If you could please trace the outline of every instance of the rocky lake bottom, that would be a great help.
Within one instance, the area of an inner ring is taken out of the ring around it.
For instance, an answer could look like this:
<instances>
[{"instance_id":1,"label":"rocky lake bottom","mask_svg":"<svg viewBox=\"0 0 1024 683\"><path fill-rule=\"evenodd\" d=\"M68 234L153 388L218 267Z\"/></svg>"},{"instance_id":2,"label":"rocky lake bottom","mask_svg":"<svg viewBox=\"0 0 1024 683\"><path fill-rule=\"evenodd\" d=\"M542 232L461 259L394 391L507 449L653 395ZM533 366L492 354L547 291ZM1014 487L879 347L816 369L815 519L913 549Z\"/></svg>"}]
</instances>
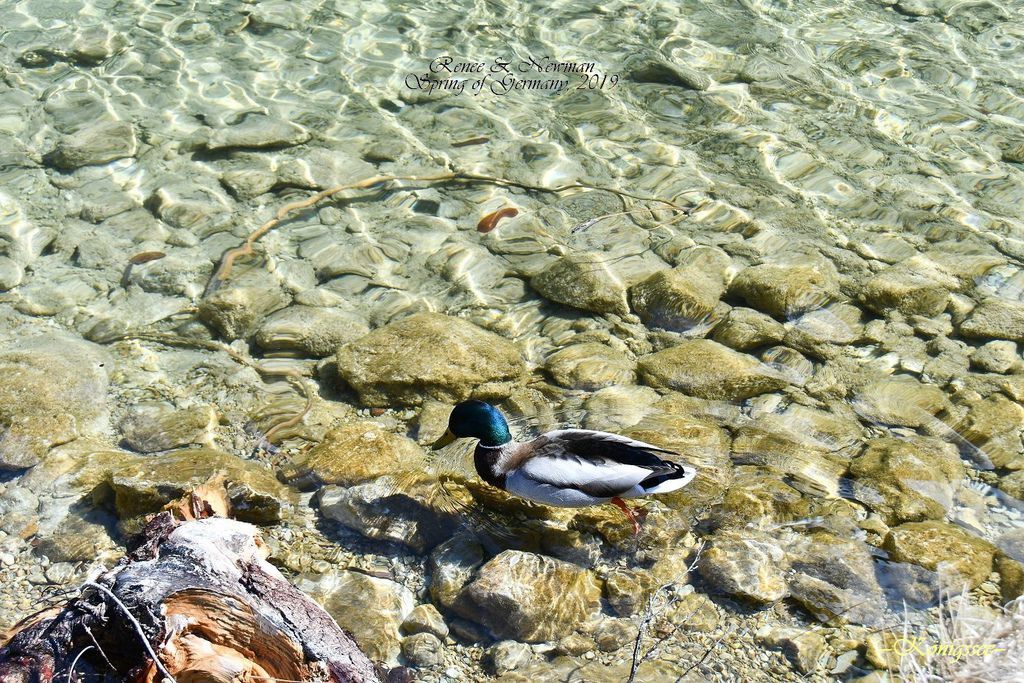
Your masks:
<instances>
[{"instance_id":1,"label":"rocky lake bottom","mask_svg":"<svg viewBox=\"0 0 1024 683\"><path fill-rule=\"evenodd\" d=\"M0 633L75 590L98 568L113 565L149 514L222 473L236 518L257 525L282 573L324 607L394 681L892 680L1015 679L1024 666L1024 330L1024 5L923 0L785 3L602 3L601 8L273 1L211 4L25 0L0 5ZM686 489L637 502L646 515L639 536L612 505L568 510L530 504L479 481L465 443L432 453L454 403L471 397L492 402L510 416L517 439L568 425L621 433L675 451L699 473ZM615 89L511 92L504 96L410 90L405 79L457 44L460 57L488 60L509 52L595 62L617 77ZM376 176L429 178L366 183L283 215L224 270L223 259L289 203ZM914 657L908 642L990 645L985 655ZM518 211L483 229L479 221L508 206Z\"/></svg>"}]
</instances>

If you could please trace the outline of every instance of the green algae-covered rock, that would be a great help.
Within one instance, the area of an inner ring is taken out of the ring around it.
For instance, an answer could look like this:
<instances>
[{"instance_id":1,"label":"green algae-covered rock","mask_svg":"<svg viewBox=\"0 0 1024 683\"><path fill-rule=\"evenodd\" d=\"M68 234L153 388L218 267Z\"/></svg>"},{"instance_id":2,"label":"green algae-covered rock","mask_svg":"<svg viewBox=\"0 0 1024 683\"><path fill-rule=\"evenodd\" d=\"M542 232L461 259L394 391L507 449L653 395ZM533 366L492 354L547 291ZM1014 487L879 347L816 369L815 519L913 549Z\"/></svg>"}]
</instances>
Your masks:
<instances>
[{"instance_id":1,"label":"green algae-covered rock","mask_svg":"<svg viewBox=\"0 0 1024 683\"><path fill-rule=\"evenodd\" d=\"M435 313L423 313L407 317L378 329L358 340L344 345L337 352L338 374L358 392L362 402L369 406L419 405L426 397L453 403L469 398L481 384L518 381L525 369L522 357L512 342L462 319Z\"/></svg>"},{"instance_id":2,"label":"green algae-covered rock","mask_svg":"<svg viewBox=\"0 0 1024 683\"><path fill-rule=\"evenodd\" d=\"M980 450L996 467L1017 470L1024 469L1024 455L1022 455L1022 430L1024 430L1024 407L1000 394L994 394L983 400L969 403L969 411L966 416L956 427L958 433L965 439Z\"/></svg>"},{"instance_id":3,"label":"green algae-covered rock","mask_svg":"<svg viewBox=\"0 0 1024 683\"><path fill-rule=\"evenodd\" d=\"M728 294L745 300L751 307L781 319L792 318L805 312L824 306L838 294L838 286L833 269L824 264L812 265L786 265L767 264L749 267L740 272L730 285Z\"/></svg>"},{"instance_id":4,"label":"green algae-covered rock","mask_svg":"<svg viewBox=\"0 0 1024 683\"><path fill-rule=\"evenodd\" d=\"M455 608L461 616L486 626L500 638L510 638L526 642L541 642L565 637L585 624L600 611L601 587L593 574L572 564L536 554L507 549L482 566L473 581L463 589Z\"/></svg>"},{"instance_id":5,"label":"green algae-covered rock","mask_svg":"<svg viewBox=\"0 0 1024 683\"><path fill-rule=\"evenodd\" d=\"M959 326L959 332L962 337L973 339L979 339L987 341L994 338L1019 342L1024 342L1024 303L998 298L987 298L979 304Z\"/></svg>"},{"instance_id":6,"label":"green algae-covered rock","mask_svg":"<svg viewBox=\"0 0 1024 683\"><path fill-rule=\"evenodd\" d=\"M632 308L644 323L649 327L679 332L685 331L705 321L712 313L725 289L722 279L716 274L692 267L684 267L675 269L659 271L629 289L629 300Z\"/></svg>"},{"instance_id":7,"label":"green algae-covered rock","mask_svg":"<svg viewBox=\"0 0 1024 683\"><path fill-rule=\"evenodd\" d=\"M885 539L883 546L893 560L912 563L947 576L950 581L964 581L970 588L974 588L987 579L993 568L993 560L996 549L992 544L971 534L962 528L940 521L907 522L891 529Z\"/></svg>"},{"instance_id":8,"label":"green algae-covered rock","mask_svg":"<svg viewBox=\"0 0 1024 683\"><path fill-rule=\"evenodd\" d=\"M17 470L35 466L52 446L66 443L83 436L96 435L106 431L108 424L107 403L108 370L111 360L105 349L93 343L54 334L22 339L0 351L0 451L0 470Z\"/></svg>"},{"instance_id":9,"label":"green algae-covered rock","mask_svg":"<svg viewBox=\"0 0 1024 683\"><path fill-rule=\"evenodd\" d=\"M851 462L850 473L855 479L855 497L883 517L888 525L932 519L941 519L952 504L954 493L964 476L964 468L954 446L934 439L909 441L904 439L882 438L869 441L866 450Z\"/></svg>"},{"instance_id":10,"label":"green algae-covered rock","mask_svg":"<svg viewBox=\"0 0 1024 683\"><path fill-rule=\"evenodd\" d=\"M785 388L788 384L785 378L776 370L750 356L732 350L716 342L704 339L683 341L677 345L641 358L638 365L641 379L651 387L672 389L698 398L739 400Z\"/></svg>"},{"instance_id":11,"label":"green algae-covered rock","mask_svg":"<svg viewBox=\"0 0 1024 683\"><path fill-rule=\"evenodd\" d=\"M945 309L951 290L958 286L957 279L943 273L927 259L921 256L917 256L885 269L866 282L861 289L860 298L864 305L880 315L885 315L891 310L896 310L908 315L936 316Z\"/></svg>"},{"instance_id":12,"label":"green algae-covered rock","mask_svg":"<svg viewBox=\"0 0 1024 683\"><path fill-rule=\"evenodd\" d=\"M607 266L599 255L568 255L558 259L531 279L529 284L545 299L578 309L599 314L612 313L623 315L629 312L624 284Z\"/></svg>"},{"instance_id":13,"label":"green algae-covered rock","mask_svg":"<svg viewBox=\"0 0 1024 683\"><path fill-rule=\"evenodd\" d=\"M280 521L283 507L294 500L294 495L276 479L271 471L257 464L217 450L203 448L177 451L158 455L138 456L120 452L95 453L78 477L82 479L96 476L97 471L101 472L103 485L93 495L101 499L107 490L111 491L115 510L126 529L131 529L145 515L159 511L168 503L178 499L189 490L220 473L225 475L233 518L258 524L272 524Z\"/></svg>"},{"instance_id":14,"label":"green algae-covered rock","mask_svg":"<svg viewBox=\"0 0 1024 683\"><path fill-rule=\"evenodd\" d=\"M342 426L329 431L320 444L282 470L285 481L311 473L319 483L350 486L374 479L383 475L416 470L422 465L423 452L415 442L404 436L391 432L378 423L369 421L361 421Z\"/></svg>"},{"instance_id":15,"label":"green algae-covered rock","mask_svg":"<svg viewBox=\"0 0 1024 683\"><path fill-rule=\"evenodd\" d=\"M781 342L786 333L785 327L780 323L769 316L749 308L735 307L730 310L726 319L714 329L712 337L715 341L738 351L746 351L764 346L768 346Z\"/></svg>"},{"instance_id":16,"label":"green algae-covered rock","mask_svg":"<svg viewBox=\"0 0 1024 683\"><path fill-rule=\"evenodd\" d=\"M557 384L566 388L590 391L621 384L635 384L635 362L631 360L623 353L596 341L567 346L557 351L548 358L546 366L547 372Z\"/></svg>"}]
</instances>

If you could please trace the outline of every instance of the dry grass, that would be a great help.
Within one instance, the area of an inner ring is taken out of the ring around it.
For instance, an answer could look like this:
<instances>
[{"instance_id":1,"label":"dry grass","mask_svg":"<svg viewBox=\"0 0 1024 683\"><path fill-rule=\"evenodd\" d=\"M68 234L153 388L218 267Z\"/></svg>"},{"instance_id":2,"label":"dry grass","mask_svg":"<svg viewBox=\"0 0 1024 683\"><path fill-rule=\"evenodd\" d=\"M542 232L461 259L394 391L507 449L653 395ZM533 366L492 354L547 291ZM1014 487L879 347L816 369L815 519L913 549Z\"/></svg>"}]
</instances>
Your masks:
<instances>
[{"instance_id":1,"label":"dry grass","mask_svg":"<svg viewBox=\"0 0 1024 683\"><path fill-rule=\"evenodd\" d=\"M989 610L978 610L965 592L943 600L932 623L925 627L916 626L907 621L901 633L897 631L896 652L901 655L899 668L904 679L916 683L953 682L958 683L1008 683L1024 681L1024 596L1008 603L994 620Z\"/></svg>"}]
</instances>

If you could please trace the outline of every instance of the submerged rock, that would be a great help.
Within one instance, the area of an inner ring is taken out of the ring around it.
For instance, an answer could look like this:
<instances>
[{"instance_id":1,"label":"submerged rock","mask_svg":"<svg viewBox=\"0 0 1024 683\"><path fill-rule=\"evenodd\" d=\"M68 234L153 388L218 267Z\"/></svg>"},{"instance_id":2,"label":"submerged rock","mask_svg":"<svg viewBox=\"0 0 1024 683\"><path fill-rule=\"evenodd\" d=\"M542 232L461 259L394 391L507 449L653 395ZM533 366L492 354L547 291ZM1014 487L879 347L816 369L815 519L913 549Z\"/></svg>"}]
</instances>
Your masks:
<instances>
[{"instance_id":1,"label":"submerged rock","mask_svg":"<svg viewBox=\"0 0 1024 683\"><path fill-rule=\"evenodd\" d=\"M993 568L993 560L996 549L992 544L974 536L962 528L940 521L907 522L891 529L885 539L883 546L893 560L915 564L940 573L948 581L956 583L966 583L969 588L975 588L987 579Z\"/></svg>"},{"instance_id":2,"label":"submerged rock","mask_svg":"<svg viewBox=\"0 0 1024 683\"><path fill-rule=\"evenodd\" d=\"M732 481L733 465L730 456L730 440L728 432L721 427L705 420L671 412L653 413L623 432L627 436L662 447L680 454L676 459L681 462L696 467L700 475L685 488L658 498L664 502L674 511L681 511L679 517L666 524L660 524L657 530L648 530L652 541L672 539L674 531L684 532L689 530L691 523L686 512L687 504L715 500Z\"/></svg>"},{"instance_id":3,"label":"submerged rock","mask_svg":"<svg viewBox=\"0 0 1024 683\"><path fill-rule=\"evenodd\" d=\"M890 525L911 521L943 518L953 502L954 492L959 486L965 473L957 451L951 445L934 439L915 441L891 438L869 440L866 451L851 461L850 473L855 479L854 496L880 515Z\"/></svg>"},{"instance_id":4,"label":"submerged rock","mask_svg":"<svg viewBox=\"0 0 1024 683\"><path fill-rule=\"evenodd\" d=\"M789 422L770 414L741 427L736 431L732 447L732 459L736 464L757 465L785 475L790 485L817 496L836 495L839 487L839 479L846 467L826 457L827 452L822 444L802 431L789 429Z\"/></svg>"},{"instance_id":5,"label":"submerged rock","mask_svg":"<svg viewBox=\"0 0 1024 683\"><path fill-rule=\"evenodd\" d=\"M140 453L152 453L195 444L212 446L213 431L217 423L217 414L212 406L202 405L179 409L165 403L146 403L133 406L120 424L123 440L122 446Z\"/></svg>"},{"instance_id":6,"label":"submerged rock","mask_svg":"<svg viewBox=\"0 0 1024 683\"><path fill-rule=\"evenodd\" d=\"M429 633L441 639L446 638L449 633L449 628L439 611L433 604L425 603L417 606L412 610L401 625L402 632L411 635L419 633Z\"/></svg>"},{"instance_id":7,"label":"submerged rock","mask_svg":"<svg viewBox=\"0 0 1024 683\"><path fill-rule=\"evenodd\" d=\"M430 595L434 602L449 610L455 606L463 589L471 580L475 572L483 563L485 558L484 549L471 535L459 534L441 544L431 554L428 566L430 577Z\"/></svg>"},{"instance_id":8,"label":"submerged rock","mask_svg":"<svg viewBox=\"0 0 1024 683\"><path fill-rule=\"evenodd\" d=\"M613 613L621 617L628 617L638 613L642 613L647 607L650 597L657 587L653 578L647 571L619 569L607 574L604 585L605 598Z\"/></svg>"},{"instance_id":9,"label":"submerged rock","mask_svg":"<svg viewBox=\"0 0 1024 683\"><path fill-rule=\"evenodd\" d=\"M872 423L916 428L933 423L939 415L949 411L951 405L944 392L938 386L923 383L909 376L897 376L872 383L861 389L854 398L853 407L863 420Z\"/></svg>"},{"instance_id":10,"label":"submerged rock","mask_svg":"<svg viewBox=\"0 0 1024 683\"><path fill-rule=\"evenodd\" d=\"M473 581L463 589L455 608L460 615L487 626L499 637L529 642L551 641L569 635L598 613L600 607L601 587L592 574L571 564L540 555L514 550L506 550L482 566Z\"/></svg>"},{"instance_id":11,"label":"submerged rock","mask_svg":"<svg viewBox=\"0 0 1024 683\"><path fill-rule=\"evenodd\" d=\"M640 376L645 383L656 388L668 388L701 398L739 400L785 388L789 384L779 372L749 356L739 353L713 341L701 339L687 341L640 359L638 366Z\"/></svg>"},{"instance_id":12,"label":"submerged rock","mask_svg":"<svg viewBox=\"0 0 1024 683\"><path fill-rule=\"evenodd\" d=\"M968 455L986 465L990 463L996 467L1017 470L1024 469L1024 459L1022 441L1024 430L1024 407L1000 394L994 394L983 400L970 402L968 414L956 425L956 431L974 450L968 448Z\"/></svg>"},{"instance_id":13,"label":"submerged rock","mask_svg":"<svg viewBox=\"0 0 1024 683\"><path fill-rule=\"evenodd\" d=\"M231 210L232 204L228 197L218 189L188 180L178 180L169 182L158 187L146 201L145 206L162 220L171 225L203 238L220 231L228 229L233 219Z\"/></svg>"},{"instance_id":14,"label":"submerged rock","mask_svg":"<svg viewBox=\"0 0 1024 683\"><path fill-rule=\"evenodd\" d=\"M629 60L627 77L638 83L650 83L677 86L696 91L706 91L713 83L712 78L701 72L684 65L675 64L660 57L644 55Z\"/></svg>"},{"instance_id":15,"label":"submerged rock","mask_svg":"<svg viewBox=\"0 0 1024 683\"><path fill-rule=\"evenodd\" d=\"M302 126L270 116L249 114L240 123L211 131L204 147L211 151L240 148L250 148L254 149L288 147L306 142L311 136Z\"/></svg>"},{"instance_id":16,"label":"submerged rock","mask_svg":"<svg viewBox=\"0 0 1024 683\"><path fill-rule=\"evenodd\" d=\"M462 319L435 313L424 313L411 316L378 329L359 340L342 346L337 353L338 374L358 392L362 402L369 406L418 405L427 397L454 403L468 398L483 385L490 383L496 393L502 392L497 383L517 381L526 369L523 360L514 343Z\"/></svg>"},{"instance_id":17,"label":"submerged rock","mask_svg":"<svg viewBox=\"0 0 1024 683\"><path fill-rule=\"evenodd\" d=\"M1021 362L1016 343L1009 341L992 341L976 349L971 356L971 365L983 371L998 373L1005 373Z\"/></svg>"},{"instance_id":18,"label":"submerged rock","mask_svg":"<svg viewBox=\"0 0 1024 683\"><path fill-rule=\"evenodd\" d=\"M551 301L582 310L595 313L615 313L623 315L629 312L626 297L626 288L616 275L612 273L598 255L573 255L560 258L536 275L531 278L530 285L542 296Z\"/></svg>"},{"instance_id":19,"label":"submerged rock","mask_svg":"<svg viewBox=\"0 0 1024 683\"><path fill-rule=\"evenodd\" d=\"M772 345L782 341L786 333L785 326L769 316L749 308L735 307L730 310L727 319L715 328L712 337L715 341L738 351L746 351L760 347Z\"/></svg>"},{"instance_id":20,"label":"submerged rock","mask_svg":"<svg viewBox=\"0 0 1024 683\"><path fill-rule=\"evenodd\" d=\"M892 605L906 604L920 608L927 608L935 605L939 599L941 586L938 574L921 566L900 562L876 561L876 574Z\"/></svg>"},{"instance_id":21,"label":"submerged rock","mask_svg":"<svg viewBox=\"0 0 1024 683\"><path fill-rule=\"evenodd\" d=\"M824 265L782 265L767 264L749 267L740 272L730 285L729 290L730 295L743 299L754 308L780 319L792 318L808 311L823 307L839 294L838 285L832 270Z\"/></svg>"},{"instance_id":22,"label":"submerged rock","mask_svg":"<svg viewBox=\"0 0 1024 683\"><path fill-rule=\"evenodd\" d=\"M327 518L336 521L368 538L407 546L419 552L427 551L459 530L459 521L450 511L446 511L439 503L454 485L442 490L436 481L429 481L414 473L381 476L349 487L328 486L321 490L318 499L320 511Z\"/></svg>"},{"instance_id":23,"label":"submerged rock","mask_svg":"<svg viewBox=\"0 0 1024 683\"><path fill-rule=\"evenodd\" d=\"M861 289L860 300L869 308L880 315L885 315L893 309L908 315L936 316L945 309L951 290L957 288L958 284L956 278L943 273L929 260L921 256L916 256L887 268L865 283Z\"/></svg>"},{"instance_id":24,"label":"submerged rock","mask_svg":"<svg viewBox=\"0 0 1024 683\"><path fill-rule=\"evenodd\" d=\"M290 297L283 291L274 277L262 270L251 271L241 278L229 282L201 301L199 308L199 317L213 327L228 340L245 339L254 334L266 316L272 312L285 307L290 303Z\"/></svg>"},{"instance_id":25,"label":"submerged rock","mask_svg":"<svg viewBox=\"0 0 1024 683\"><path fill-rule=\"evenodd\" d=\"M711 315L726 287L719 276L691 267L684 267L675 269L659 271L629 289L629 300L632 308L647 326L677 332L684 332L706 321Z\"/></svg>"},{"instance_id":26,"label":"submerged rock","mask_svg":"<svg viewBox=\"0 0 1024 683\"><path fill-rule=\"evenodd\" d=\"M1024 594L1024 529L1014 529L1005 533L996 540L999 551L996 557L995 566L1000 575L1000 582L1001 594L1004 601L1012 600Z\"/></svg>"},{"instance_id":27,"label":"submerged rock","mask_svg":"<svg viewBox=\"0 0 1024 683\"><path fill-rule=\"evenodd\" d=\"M1008 340L1016 342L1024 342L1024 303L1000 298L987 298L978 305L960 325L958 330L961 336L966 338L983 340L998 339Z\"/></svg>"},{"instance_id":28,"label":"submerged rock","mask_svg":"<svg viewBox=\"0 0 1024 683\"><path fill-rule=\"evenodd\" d=\"M38 536L36 550L52 562L93 562L103 553L118 546L111 536L113 526L109 513L98 511L85 511L75 510L70 512L51 530Z\"/></svg>"},{"instance_id":29,"label":"submerged rock","mask_svg":"<svg viewBox=\"0 0 1024 683\"><path fill-rule=\"evenodd\" d=\"M592 342L566 346L548 357L546 368L547 372L557 384L566 388L590 391L621 384L635 384L635 363L624 354L604 344Z\"/></svg>"},{"instance_id":30,"label":"submerged rock","mask_svg":"<svg viewBox=\"0 0 1024 683\"><path fill-rule=\"evenodd\" d=\"M120 452L94 453L84 470L78 475L80 480L98 477L103 484L92 495L101 500L111 491L114 509L128 531L145 515L160 511L168 503L178 499L189 490L219 474L225 475L232 516L237 519L257 524L272 524L280 521L283 508L294 501L294 495L275 479L272 473L258 464L217 450L205 448L181 450L159 455L137 456Z\"/></svg>"},{"instance_id":31,"label":"submerged rock","mask_svg":"<svg viewBox=\"0 0 1024 683\"><path fill-rule=\"evenodd\" d=\"M731 528L762 524L768 522L785 523L810 517L810 500L797 489L785 482L782 474L765 472L761 467L755 468L742 466L737 468L730 486L725 490L722 500L712 510L710 521L715 528Z\"/></svg>"},{"instance_id":32,"label":"submerged rock","mask_svg":"<svg viewBox=\"0 0 1024 683\"><path fill-rule=\"evenodd\" d=\"M763 603L775 602L788 594L785 578L785 553L776 540L760 532L752 530L721 531L713 536L697 566L701 575L711 586L731 596Z\"/></svg>"},{"instance_id":33,"label":"submerged rock","mask_svg":"<svg viewBox=\"0 0 1024 683\"><path fill-rule=\"evenodd\" d=\"M330 308L293 305L275 312L268 316L257 332L255 340L260 347L267 350L295 350L314 358L322 358L335 353L340 345L356 340L366 335L369 331L366 321L356 313Z\"/></svg>"},{"instance_id":34,"label":"submerged rock","mask_svg":"<svg viewBox=\"0 0 1024 683\"><path fill-rule=\"evenodd\" d=\"M21 283L24 276L24 267L12 259L5 256L0 256L0 292L5 292L17 286Z\"/></svg>"},{"instance_id":35,"label":"submerged rock","mask_svg":"<svg viewBox=\"0 0 1024 683\"><path fill-rule=\"evenodd\" d=\"M71 441L81 436L101 434L109 427L106 402L108 379L106 372L112 361L103 347L74 338L54 334L22 339L0 351L0 433L0 470L14 470L27 468L37 464L51 447Z\"/></svg>"},{"instance_id":36,"label":"submerged rock","mask_svg":"<svg viewBox=\"0 0 1024 683\"><path fill-rule=\"evenodd\" d=\"M584 405L587 414L584 419L584 428L602 431L617 431L637 423L651 410L651 406L660 399L660 394L650 387L630 385L617 385L598 390L587 399Z\"/></svg>"},{"instance_id":37,"label":"submerged rock","mask_svg":"<svg viewBox=\"0 0 1024 683\"><path fill-rule=\"evenodd\" d=\"M834 304L806 313L796 320L785 336L785 344L793 348L820 358L831 358L839 352L835 347L843 346L855 343L860 340L863 334L864 326L861 321L862 315L860 310L848 304Z\"/></svg>"},{"instance_id":38,"label":"submerged rock","mask_svg":"<svg viewBox=\"0 0 1024 683\"><path fill-rule=\"evenodd\" d=\"M507 673L521 668L534 658L534 653L529 645L511 640L506 640L495 644L484 653L483 664L497 676L501 676Z\"/></svg>"},{"instance_id":39,"label":"submerged rock","mask_svg":"<svg viewBox=\"0 0 1024 683\"><path fill-rule=\"evenodd\" d=\"M100 121L85 126L74 133L63 137L47 159L59 168L69 170L91 165L104 164L117 159L134 156L138 147L133 126L128 121Z\"/></svg>"},{"instance_id":40,"label":"submerged rock","mask_svg":"<svg viewBox=\"0 0 1024 683\"><path fill-rule=\"evenodd\" d=\"M759 640L770 647L780 648L800 674L809 674L815 670L828 649L827 643L824 637L816 632L798 628L776 627L763 636L759 636Z\"/></svg>"},{"instance_id":41,"label":"submerged rock","mask_svg":"<svg viewBox=\"0 0 1024 683\"><path fill-rule=\"evenodd\" d=\"M282 472L283 479L289 480L307 474L312 474L318 483L350 486L368 481L384 475L415 471L422 465L423 453L419 446L412 440L388 430L378 423L367 421L361 421L336 428L328 432L320 443L303 456L289 464Z\"/></svg>"},{"instance_id":42,"label":"submerged rock","mask_svg":"<svg viewBox=\"0 0 1024 683\"><path fill-rule=\"evenodd\" d=\"M415 606L415 598L412 592L396 582L355 571L336 571L322 575L304 575L297 581L297 587L322 605L341 627L350 633L363 651L373 661L393 665L397 663L401 648L400 626Z\"/></svg>"},{"instance_id":43,"label":"submerged rock","mask_svg":"<svg viewBox=\"0 0 1024 683\"><path fill-rule=\"evenodd\" d=\"M401 642L401 653L409 663L419 668L435 666L441 663L443 659L443 642L435 635L423 632L410 635Z\"/></svg>"},{"instance_id":44,"label":"submerged rock","mask_svg":"<svg viewBox=\"0 0 1024 683\"><path fill-rule=\"evenodd\" d=\"M851 623L869 625L879 625L883 615L883 592L875 577L873 557L868 546L862 542L837 536L823 531L817 531L805 536L797 537L787 550L792 559L791 570L787 578L790 594L809 611L822 621L830 623Z\"/></svg>"},{"instance_id":45,"label":"submerged rock","mask_svg":"<svg viewBox=\"0 0 1024 683\"><path fill-rule=\"evenodd\" d=\"M722 616L715 604L707 595L695 592L687 592L691 587L684 586L676 595L673 602L664 614L661 623L655 622L655 629L663 633L675 627L689 631L710 632L715 630L722 621Z\"/></svg>"}]
</instances>

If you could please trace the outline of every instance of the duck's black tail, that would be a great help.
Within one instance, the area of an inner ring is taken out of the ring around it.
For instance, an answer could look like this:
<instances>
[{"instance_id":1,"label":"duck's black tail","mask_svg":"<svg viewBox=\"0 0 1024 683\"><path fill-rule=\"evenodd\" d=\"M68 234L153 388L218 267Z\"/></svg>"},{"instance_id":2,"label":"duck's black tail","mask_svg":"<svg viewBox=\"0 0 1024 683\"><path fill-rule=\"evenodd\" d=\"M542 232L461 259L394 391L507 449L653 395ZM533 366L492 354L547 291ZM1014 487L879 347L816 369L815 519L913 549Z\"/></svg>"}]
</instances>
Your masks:
<instances>
[{"instance_id":1,"label":"duck's black tail","mask_svg":"<svg viewBox=\"0 0 1024 683\"><path fill-rule=\"evenodd\" d=\"M654 494L666 493L680 489L689 483L696 476L696 468L669 461L662 461L672 467L672 471L655 473L643 480L639 484L647 493Z\"/></svg>"}]
</instances>

